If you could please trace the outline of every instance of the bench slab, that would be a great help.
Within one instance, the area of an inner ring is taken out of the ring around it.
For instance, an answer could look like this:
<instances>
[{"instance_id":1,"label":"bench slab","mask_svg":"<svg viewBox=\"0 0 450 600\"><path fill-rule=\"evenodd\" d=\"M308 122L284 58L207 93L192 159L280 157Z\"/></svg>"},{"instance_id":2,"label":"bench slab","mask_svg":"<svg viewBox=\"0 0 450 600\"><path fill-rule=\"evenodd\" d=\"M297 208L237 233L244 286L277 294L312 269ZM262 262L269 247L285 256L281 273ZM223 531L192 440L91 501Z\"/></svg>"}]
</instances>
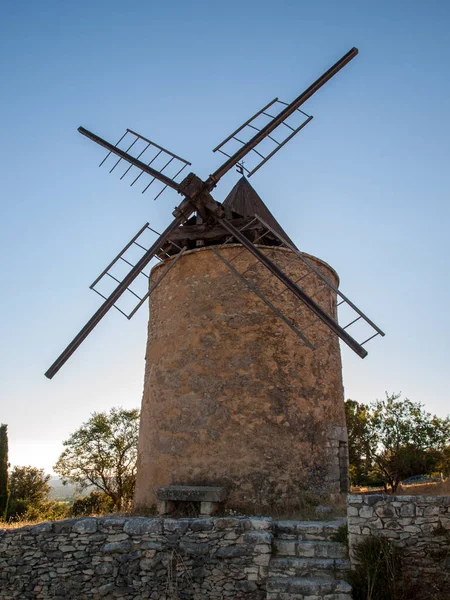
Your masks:
<instances>
[{"instance_id":1,"label":"bench slab","mask_svg":"<svg viewBox=\"0 0 450 600\"><path fill-rule=\"evenodd\" d=\"M160 487L156 493L158 500L163 501L205 502L225 502L227 495L226 487L203 486L171 485L171 486Z\"/></svg>"}]
</instances>

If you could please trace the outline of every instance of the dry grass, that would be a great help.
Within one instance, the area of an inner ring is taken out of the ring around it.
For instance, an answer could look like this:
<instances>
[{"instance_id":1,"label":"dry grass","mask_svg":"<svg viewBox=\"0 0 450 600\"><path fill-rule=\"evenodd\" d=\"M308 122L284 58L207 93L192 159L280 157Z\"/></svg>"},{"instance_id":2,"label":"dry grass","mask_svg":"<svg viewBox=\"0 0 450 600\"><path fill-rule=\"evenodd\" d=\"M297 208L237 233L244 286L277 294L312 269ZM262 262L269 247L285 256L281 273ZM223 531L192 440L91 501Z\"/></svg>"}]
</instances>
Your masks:
<instances>
[{"instance_id":1,"label":"dry grass","mask_svg":"<svg viewBox=\"0 0 450 600\"><path fill-rule=\"evenodd\" d=\"M441 482L436 482L413 484L404 486L400 485L394 495L410 495L439 496L450 496L450 477L446 480ZM385 494L384 488L351 487L350 493L355 494Z\"/></svg>"},{"instance_id":2,"label":"dry grass","mask_svg":"<svg viewBox=\"0 0 450 600\"><path fill-rule=\"evenodd\" d=\"M0 530L6 529L6 530L22 528L23 527L36 525L39 523L36 521L16 521L4 522L0 521Z\"/></svg>"},{"instance_id":3,"label":"dry grass","mask_svg":"<svg viewBox=\"0 0 450 600\"><path fill-rule=\"evenodd\" d=\"M437 496L450 496L450 478L445 481L441 482L434 482L418 484L414 484L406 486L400 486L396 493L398 495L414 495Z\"/></svg>"},{"instance_id":4,"label":"dry grass","mask_svg":"<svg viewBox=\"0 0 450 600\"><path fill-rule=\"evenodd\" d=\"M328 520L346 516L346 502L344 498L339 498L333 501L326 501L326 505L332 507L332 514L316 514L316 507L320 502L317 498L309 498L291 507L273 507L269 509L250 505L237 507L233 510L229 508L223 512L221 516L270 516L278 520L286 519L301 520ZM396 495L450 496L450 477L446 481L399 486ZM124 517L141 516L152 517L157 516L155 507L146 511L127 511L104 514L91 513L90 517ZM38 521L21 520L23 521L0 522L0 530L4 529L9 530L18 529L23 527L37 525ZM351 493L362 494L384 494L384 489L352 488ZM174 514L175 517L186 516L194 517L198 514Z\"/></svg>"},{"instance_id":5,"label":"dry grass","mask_svg":"<svg viewBox=\"0 0 450 600\"><path fill-rule=\"evenodd\" d=\"M347 516L346 497L340 495L334 500L325 500L312 494L306 494L291 506L280 506L264 507L251 504L229 507L218 512L215 516L236 517L249 517L253 516L264 517L271 517L277 520L322 520L326 521ZM152 507L147 510L127 511L108 513L92 513L88 515L79 515L78 518L87 517L133 517L137 516L152 517L157 517L156 507ZM36 525L44 520L37 521L22 520L22 521L0 522L0 530L5 529L9 530ZM181 511L175 511L169 515L173 518L188 517L192 518L199 517L198 510L186 503L182 503L188 505ZM317 506L322 504L331 508L331 512L316 512Z\"/></svg>"},{"instance_id":6,"label":"dry grass","mask_svg":"<svg viewBox=\"0 0 450 600\"><path fill-rule=\"evenodd\" d=\"M339 495L334 499L325 498L311 492L303 492L296 498L282 504L274 504L269 506L251 503L241 503L235 506L227 505L223 513L224 516L240 516L271 517L276 520L322 520L326 521L335 519L346 515L347 508L345 495ZM320 506L325 506L331 508L331 512L316 512L316 508Z\"/></svg>"}]
</instances>

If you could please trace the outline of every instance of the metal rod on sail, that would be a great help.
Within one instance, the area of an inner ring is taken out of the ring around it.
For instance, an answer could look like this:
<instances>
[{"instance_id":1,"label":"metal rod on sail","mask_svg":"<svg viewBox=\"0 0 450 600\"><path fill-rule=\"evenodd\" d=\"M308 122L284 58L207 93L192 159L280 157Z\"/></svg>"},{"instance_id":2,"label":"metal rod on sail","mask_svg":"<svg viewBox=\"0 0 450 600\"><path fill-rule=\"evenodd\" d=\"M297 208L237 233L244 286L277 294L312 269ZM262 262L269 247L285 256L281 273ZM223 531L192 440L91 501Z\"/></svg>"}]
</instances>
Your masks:
<instances>
[{"instance_id":1,"label":"metal rod on sail","mask_svg":"<svg viewBox=\"0 0 450 600\"><path fill-rule=\"evenodd\" d=\"M178 184L169 177L150 167L148 165L128 154L122 150L111 144L102 138L80 126L77 130L82 134L98 144L106 148L111 153L113 153L125 160L142 171L148 174L162 182L166 185L178 191L180 190Z\"/></svg>"},{"instance_id":2,"label":"metal rod on sail","mask_svg":"<svg viewBox=\"0 0 450 600\"><path fill-rule=\"evenodd\" d=\"M358 54L358 49L354 47L345 55L312 84L282 111L258 133L233 155L207 179L206 183L210 189L213 189L222 176L242 160L243 157L256 146L275 129L292 114L307 100L336 74Z\"/></svg>"}]
</instances>

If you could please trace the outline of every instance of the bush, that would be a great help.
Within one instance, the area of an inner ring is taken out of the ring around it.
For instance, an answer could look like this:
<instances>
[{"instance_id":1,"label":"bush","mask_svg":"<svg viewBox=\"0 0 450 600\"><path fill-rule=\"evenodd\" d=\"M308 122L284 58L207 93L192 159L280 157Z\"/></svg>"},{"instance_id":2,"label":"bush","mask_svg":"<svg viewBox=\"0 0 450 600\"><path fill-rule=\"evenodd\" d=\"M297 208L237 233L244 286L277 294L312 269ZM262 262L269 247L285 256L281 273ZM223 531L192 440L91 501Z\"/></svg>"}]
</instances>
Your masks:
<instances>
[{"instance_id":1,"label":"bush","mask_svg":"<svg viewBox=\"0 0 450 600\"><path fill-rule=\"evenodd\" d=\"M387 538L372 536L357 545L354 551L354 557L357 564L355 568L349 572L348 580L353 589L352 596L354 600L401 600L406 597L402 573L400 552Z\"/></svg>"},{"instance_id":2,"label":"bush","mask_svg":"<svg viewBox=\"0 0 450 600\"><path fill-rule=\"evenodd\" d=\"M342 523L344 524L340 525L335 533L331 535L331 540L346 545L347 547L349 542L348 535L348 524L346 523Z\"/></svg>"},{"instance_id":3,"label":"bush","mask_svg":"<svg viewBox=\"0 0 450 600\"><path fill-rule=\"evenodd\" d=\"M106 494L101 492L93 491L87 496L79 498L75 500L71 508L71 512L72 516L79 516L95 514L103 514L112 512L114 508L113 500Z\"/></svg>"},{"instance_id":4,"label":"bush","mask_svg":"<svg viewBox=\"0 0 450 600\"><path fill-rule=\"evenodd\" d=\"M70 508L67 503L50 500L36 505L29 506L21 518L26 521L37 522L66 519L70 514Z\"/></svg>"},{"instance_id":5,"label":"bush","mask_svg":"<svg viewBox=\"0 0 450 600\"><path fill-rule=\"evenodd\" d=\"M70 508L68 504L64 502L59 502L51 500L32 505L28 504L23 501L17 501L16 506L17 510L10 516L7 522L9 525L20 524L27 524L37 523L45 521L59 520L67 518L70 514Z\"/></svg>"}]
</instances>

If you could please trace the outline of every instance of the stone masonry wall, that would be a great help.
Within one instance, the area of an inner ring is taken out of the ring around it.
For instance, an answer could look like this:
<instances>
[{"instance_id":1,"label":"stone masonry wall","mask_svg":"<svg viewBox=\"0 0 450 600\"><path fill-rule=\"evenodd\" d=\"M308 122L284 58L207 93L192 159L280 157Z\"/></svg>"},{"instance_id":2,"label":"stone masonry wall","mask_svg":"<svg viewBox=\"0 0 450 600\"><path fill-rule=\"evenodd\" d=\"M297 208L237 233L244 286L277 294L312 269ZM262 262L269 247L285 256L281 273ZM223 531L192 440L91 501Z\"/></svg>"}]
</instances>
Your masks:
<instances>
[{"instance_id":1,"label":"stone masonry wall","mask_svg":"<svg viewBox=\"0 0 450 600\"><path fill-rule=\"evenodd\" d=\"M177 598L203 600L264 599L272 543L271 520L262 518L208 518L204 519L132 518L106 518L85 518L45 523L14 530L0 530L0 596L1 600L50 598L54 600L116 598L127 600L145 599L166 600Z\"/></svg>"},{"instance_id":2,"label":"stone masonry wall","mask_svg":"<svg viewBox=\"0 0 450 600\"><path fill-rule=\"evenodd\" d=\"M142 404L135 506L140 509L156 504L155 491L160 487L174 484L226 486L228 491L227 505L240 512L265 510L269 505L287 509L297 506L305 489L332 495L347 491L347 443L341 361L338 338L290 294L286 293L281 283L240 246L233 245L220 250L221 255L260 288L282 313L299 327L307 327L307 337L319 347L314 352L255 294L244 285L213 252L213 246L185 252L150 296L151 303L144 389ZM336 307L336 294L317 277L305 277L309 272L302 261L285 248L260 248L295 281L302 280L302 287L319 304L334 314ZM337 286L337 274L320 259L309 256L311 263ZM156 266L152 272L152 283L163 267Z\"/></svg>"},{"instance_id":3,"label":"stone masonry wall","mask_svg":"<svg viewBox=\"0 0 450 600\"><path fill-rule=\"evenodd\" d=\"M391 539L394 544L402 549L404 568L415 578L432 583L436 581L436 575L442 582L442 576L450 584L450 496L414 496L348 495L348 519L350 552L351 558L356 545L373 534Z\"/></svg>"}]
</instances>

